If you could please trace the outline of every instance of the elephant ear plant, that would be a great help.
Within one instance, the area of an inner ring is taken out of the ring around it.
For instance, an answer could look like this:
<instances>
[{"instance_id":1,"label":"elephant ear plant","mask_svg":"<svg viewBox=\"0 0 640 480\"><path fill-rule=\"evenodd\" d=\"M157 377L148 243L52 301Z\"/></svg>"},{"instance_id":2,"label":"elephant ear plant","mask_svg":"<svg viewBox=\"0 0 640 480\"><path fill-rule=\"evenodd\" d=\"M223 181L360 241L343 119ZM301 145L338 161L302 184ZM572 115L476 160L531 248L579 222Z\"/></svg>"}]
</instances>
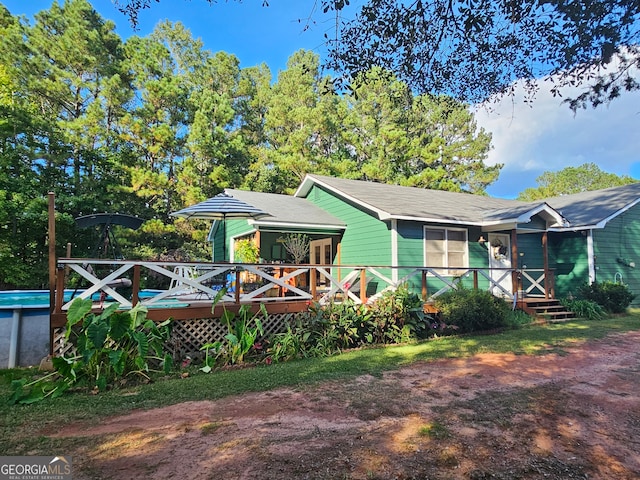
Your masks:
<instances>
[{"instance_id":1,"label":"elephant ear plant","mask_svg":"<svg viewBox=\"0 0 640 480\"><path fill-rule=\"evenodd\" d=\"M172 324L171 320L158 324L146 318L147 309L139 305L127 312L119 312L117 304L111 305L98 314L92 313L92 300L76 299L68 310L65 338L74 345L72 352L51 359L55 370L50 374L31 382L25 379L16 380L12 383L13 389L12 403L32 403L48 397L55 398L71 387L85 387L103 391L131 377L141 377L148 381L150 371L161 369L167 373L173 369L173 362L170 354L164 352L164 346L170 337Z\"/></svg>"},{"instance_id":2,"label":"elephant ear plant","mask_svg":"<svg viewBox=\"0 0 640 480\"><path fill-rule=\"evenodd\" d=\"M242 364L248 354L257 349L258 340L265 334L260 317L267 319L268 315L265 305L260 303L260 311L253 314L250 307L245 304L240 307L237 313L227 310L222 304L223 310L221 320L228 328L223 340L203 345L200 350L205 351L204 366L199 369L205 373L210 373L217 362L223 365ZM225 287L213 298L212 313L227 291Z\"/></svg>"}]
</instances>

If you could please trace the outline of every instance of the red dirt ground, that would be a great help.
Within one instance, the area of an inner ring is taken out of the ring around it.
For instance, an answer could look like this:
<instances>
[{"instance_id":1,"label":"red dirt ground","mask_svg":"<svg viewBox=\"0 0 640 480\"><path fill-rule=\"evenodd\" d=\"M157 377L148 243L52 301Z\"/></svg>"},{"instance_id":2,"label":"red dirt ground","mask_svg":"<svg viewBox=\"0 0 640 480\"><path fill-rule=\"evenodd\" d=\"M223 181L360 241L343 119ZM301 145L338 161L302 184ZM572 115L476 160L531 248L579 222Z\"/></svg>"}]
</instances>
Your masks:
<instances>
[{"instance_id":1,"label":"red dirt ground","mask_svg":"<svg viewBox=\"0 0 640 480\"><path fill-rule=\"evenodd\" d=\"M538 356L484 354L462 359L449 359L415 364L377 377L364 376L348 381L326 383L299 391L286 389L203 402L192 402L106 419L102 425L70 425L55 436L66 437L90 436L86 445L72 450L75 479L355 479L584 479L599 480L640 479L640 332L630 332Z\"/></svg>"}]
</instances>

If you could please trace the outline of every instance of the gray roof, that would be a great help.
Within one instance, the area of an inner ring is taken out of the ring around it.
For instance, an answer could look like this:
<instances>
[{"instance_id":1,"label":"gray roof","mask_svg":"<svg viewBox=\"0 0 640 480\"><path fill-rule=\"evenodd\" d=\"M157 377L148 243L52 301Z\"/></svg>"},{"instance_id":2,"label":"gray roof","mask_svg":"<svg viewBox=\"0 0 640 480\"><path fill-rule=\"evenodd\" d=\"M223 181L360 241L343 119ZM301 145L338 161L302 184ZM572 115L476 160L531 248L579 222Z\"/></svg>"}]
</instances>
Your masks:
<instances>
[{"instance_id":1,"label":"gray roof","mask_svg":"<svg viewBox=\"0 0 640 480\"><path fill-rule=\"evenodd\" d=\"M557 220L556 228L578 229L583 228L601 228L611 219L640 201L640 183L605 189L551 198L543 202L525 202L464 193L432 190L316 175L307 175L294 196L228 189L227 193L270 214L254 223L269 223L287 225L313 225L326 228L346 228L345 223L304 198L310 190L312 185L317 184L335 192L378 215L382 219L401 219L486 226L510 223L526 223L533 215L540 213L550 220Z\"/></svg>"},{"instance_id":2,"label":"gray roof","mask_svg":"<svg viewBox=\"0 0 640 480\"><path fill-rule=\"evenodd\" d=\"M286 195L231 189L225 189L226 193L240 200L256 207L268 213L269 215L253 222L255 224L272 224L321 228L345 229L346 225L343 221L325 211L309 201L303 198Z\"/></svg>"},{"instance_id":3,"label":"gray roof","mask_svg":"<svg viewBox=\"0 0 640 480\"><path fill-rule=\"evenodd\" d=\"M408 187L356 180L352 180L315 175L309 175L295 194L304 198L309 191L312 184L316 183L335 191L378 214L379 218L392 218L481 225L518 221L527 221L532 214L542 210L548 212L552 210L544 201L531 203L471 194Z\"/></svg>"},{"instance_id":4,"label":"gray roof","mask_svg":"<svg viewBox=\"0 0 640 480\"><path fill-rule=\"evenodd\" d=\"M550 198L546 202L559 212L569 220L571 228L603 227L609 220L636 204L640 199L640 182L627 185L592 191L588 191L575 194Z\"/></svg>"}]
</instances>

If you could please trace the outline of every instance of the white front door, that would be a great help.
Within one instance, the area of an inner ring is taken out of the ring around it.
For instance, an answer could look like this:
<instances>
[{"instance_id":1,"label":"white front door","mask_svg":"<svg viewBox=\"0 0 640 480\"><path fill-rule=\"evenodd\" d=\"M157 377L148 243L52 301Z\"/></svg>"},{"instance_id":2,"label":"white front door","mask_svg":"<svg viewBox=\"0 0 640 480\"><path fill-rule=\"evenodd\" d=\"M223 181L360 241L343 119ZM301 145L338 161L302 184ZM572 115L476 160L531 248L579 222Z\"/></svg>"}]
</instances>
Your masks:
<instances>
[{"instance_id":1,"label":"white front door","mask_svg":"<svg viewBox=\"0 0 640 480\"><path fill-rule=\"evenodd\" d=\"M488 233L488 247L490 274L492 281L496 283L491 285L491 293L496 296L509 296L512 292L512 277L510 269L512 268L510 239L510 235L502 233Z\"/></svg>"}]
</instances>

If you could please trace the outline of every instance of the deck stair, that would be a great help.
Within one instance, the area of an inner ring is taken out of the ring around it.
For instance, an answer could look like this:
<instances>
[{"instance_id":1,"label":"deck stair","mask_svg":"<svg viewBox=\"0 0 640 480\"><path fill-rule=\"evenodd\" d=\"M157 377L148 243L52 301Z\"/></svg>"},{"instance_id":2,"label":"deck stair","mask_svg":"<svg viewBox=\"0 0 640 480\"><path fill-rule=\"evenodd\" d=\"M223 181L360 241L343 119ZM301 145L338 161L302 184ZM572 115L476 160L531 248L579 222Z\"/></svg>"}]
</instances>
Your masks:
<instances>
[{"instance_id":1,"label":"deck stair","mask_svg":"<svg viewBox=\"0 0 640 480\"><path fill-rule=\"evenodd\" d=\"M574 312L568 310L556 299L546 299L542 298L528 297L518 303L517 307L538 319L553 323L573 320L577 318Z\"/></svg>"}]
</instances>

